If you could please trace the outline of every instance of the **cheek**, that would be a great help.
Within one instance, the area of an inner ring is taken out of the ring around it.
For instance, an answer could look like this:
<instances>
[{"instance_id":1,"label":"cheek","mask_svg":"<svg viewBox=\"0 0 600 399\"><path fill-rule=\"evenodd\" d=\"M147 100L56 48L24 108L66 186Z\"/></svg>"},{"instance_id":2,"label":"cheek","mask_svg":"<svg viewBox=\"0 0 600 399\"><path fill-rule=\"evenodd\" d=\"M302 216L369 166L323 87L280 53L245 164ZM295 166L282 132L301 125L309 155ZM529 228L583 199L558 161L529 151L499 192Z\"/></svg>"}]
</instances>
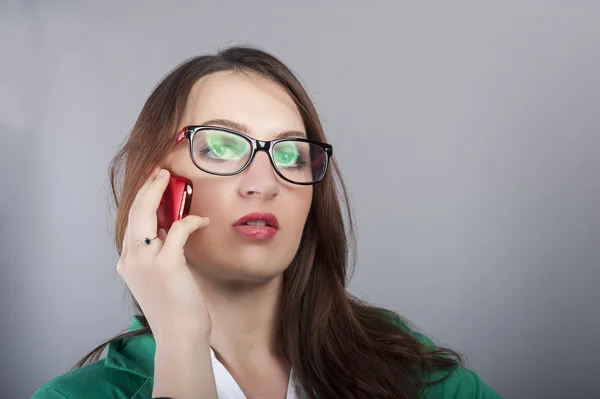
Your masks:
<instances>
[{"instance_id":1,"label":"cheek","mask_svg":"<svg viewBox=\"0 0 600 399\"><path fill-rule=\"evenodd\" d=\"M200 216L207 217L213 222L224 218L223 210L227 208L227 200L230 200L232 196L232 191L227 191L227 187L223 186L224 181L218 182L209 178L207 179L197 179L193 181L194 187L190 212L191 214Z\"/></svg>"},{"instance_id":2,"label":"cheek","mask_svg":"<svg viewBox=\"0 0 600 399\"><path fill-rule=\"evenodd\" d=\"M302 204L303 214L303 223L304 223L307 217L311 207L312 203L313 191L311 186L311 189L304 193L303 198Z\"/></svg>"},{"instance_id":3,"label":"cheek","mask_svg":"<svg viewBox=\"0 0 600 399\"><path fill-rule=\"evenodd\" d=\"M300 188L297 192L291 193L290 198L287 200L282 201L284 212L284 216L299 234L302 234L303 229L309 212L311 207L313 191L311 186Z\"/></svg>"},{"instance_id":4,"label":"cheek","mask_svg":"<svg viewBox=\"0 0 600 399\"><path fill-rule=\"evenodd\" d=\"M186 255L191 262L196 264L211 263L220 263L217 258L228 251L223 251L224 247L228 241L227 236L231 231L232 196L232 191L227 191L225 187L208 179L203 179L199 181L194 180L194 190L190 212L191 214L209 218L210 222L209 225L192 233L187 242L185 247L186 251Z\"/></svg>"}]
</instances>

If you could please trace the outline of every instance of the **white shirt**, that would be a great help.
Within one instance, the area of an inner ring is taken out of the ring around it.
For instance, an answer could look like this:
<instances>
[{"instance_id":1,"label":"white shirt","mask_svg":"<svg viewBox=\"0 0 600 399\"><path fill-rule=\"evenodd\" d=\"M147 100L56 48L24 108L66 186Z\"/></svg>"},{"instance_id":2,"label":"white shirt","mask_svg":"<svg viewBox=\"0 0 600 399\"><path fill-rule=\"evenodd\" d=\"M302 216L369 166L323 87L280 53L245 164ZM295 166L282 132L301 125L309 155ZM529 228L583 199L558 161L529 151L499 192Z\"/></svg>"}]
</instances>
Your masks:
<instances>
[{"instance_id":1,"label":"white shirt","mask_svg":"<svg viewBox=\"0 0 600 399\"><path fill-rule=\"evenodd\" d=\"M247 399L243 392L233 377L220 361L215 356L213 349L210 348L212 364L218 397L220 399ZM304 392L299 382L295 378L294 372L292 367L288 384L286 399L303 399L308 397Z\"/></svg>"}]
</instances>

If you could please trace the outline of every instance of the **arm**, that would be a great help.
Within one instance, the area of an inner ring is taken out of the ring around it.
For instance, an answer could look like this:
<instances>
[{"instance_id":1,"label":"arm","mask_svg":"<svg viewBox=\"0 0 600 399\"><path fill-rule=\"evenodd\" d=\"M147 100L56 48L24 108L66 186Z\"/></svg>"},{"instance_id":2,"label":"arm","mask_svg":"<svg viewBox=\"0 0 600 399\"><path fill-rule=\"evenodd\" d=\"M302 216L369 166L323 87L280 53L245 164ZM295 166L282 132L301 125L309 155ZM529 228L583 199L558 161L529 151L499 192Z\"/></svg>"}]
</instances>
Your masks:
<instances>
[{"instance_id":1,"label":"arm","mask_svg":"<svg viewBox=\"0 0 600 399\"><path fill-rule=\"evenodd\" d=\"M174 337L162 340L157 340L157 347L155 357L155 363L153 397L170 397L174 399L201 398L216 399L217 395L211 359L210 352L209 339L207 335L196 341L189 339L189 335L184 339L178 339Z\"/></svg>"},{"instance_id":2,"label":"arm","mask_svg":"<svg viewBox=\"0 0 600 399\"><path fill-rule=\"evenodd\" d=\"M212 327L209 312L200 289L187 263L184 247L190 234L209 224L209 220L192 214L174 222L168 232L157 227L157 209L169 182L169 172L163 169L154 173L139 190L131 207L123 241L123 249L116 269L122 277L144 313L156 341L154 367L153 396L177 399L216 399L217 395L212 366L209 340Z\"/></svg>"}]
</instances>

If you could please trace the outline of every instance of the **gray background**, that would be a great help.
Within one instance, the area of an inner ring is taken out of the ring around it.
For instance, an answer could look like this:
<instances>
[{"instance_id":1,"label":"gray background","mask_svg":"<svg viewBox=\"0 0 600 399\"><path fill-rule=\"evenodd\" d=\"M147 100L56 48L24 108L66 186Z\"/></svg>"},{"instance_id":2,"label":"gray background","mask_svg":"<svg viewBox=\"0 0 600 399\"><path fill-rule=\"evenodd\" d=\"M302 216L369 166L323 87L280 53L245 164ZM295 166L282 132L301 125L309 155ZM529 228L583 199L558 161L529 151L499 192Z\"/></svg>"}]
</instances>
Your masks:
<instances>
[{"instance_id":1,"label":"gray background","mask_svg":"<svg viewBox=\"0 0 600 399\"><path fill-rule=\"evenodd\" d=\"M393 2L268 2L164 2L2 1L0 8L0 366L1 397L26 398L47 380L65 371L90 348L126 327L130 312L123 284L114 269L117 259L111 238L112 217L108 212L107 166L156 82L182 59L235 43L253 43L277 54L301 77L316 103L351 190L358 225L359 260L350 291L371 302L397 310L431 335L468 356L469 366L506 398L599 398L600 304L600 130L600 1Z\"/></svg>"}]
</instances>

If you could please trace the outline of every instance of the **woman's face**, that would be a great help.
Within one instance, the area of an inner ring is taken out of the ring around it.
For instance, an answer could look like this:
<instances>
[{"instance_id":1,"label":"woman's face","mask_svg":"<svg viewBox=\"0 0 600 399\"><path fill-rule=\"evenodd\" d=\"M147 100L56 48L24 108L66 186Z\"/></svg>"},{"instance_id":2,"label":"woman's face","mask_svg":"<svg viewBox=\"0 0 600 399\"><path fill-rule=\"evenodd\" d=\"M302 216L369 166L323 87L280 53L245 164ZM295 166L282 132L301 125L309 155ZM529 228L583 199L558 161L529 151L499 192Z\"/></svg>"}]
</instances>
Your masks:
<instances>
[{"instance_id":1,"label":"woman's face","mask_svg":"<svg viewBox=\"0 0 600 399\"><path fill-rule=\"evenodd\" d=\"M249 166L241 173L231 176L217 176L206 173L197 168L190 158L187 141L182 141L167 158L166 166L171 173L189 178L194 185L191 214L209 217L210 225L190 235L185 250L189 265L216 278L262 282L281 274L289 265L297 251L311 203L313 190L312 186L295 185L282 180L275 172L266 152L259 150ZM305 128L300 115L290 96L276 83L257 76L231 72L219 72L204 77L195 84L191 91L182 125L215 125L237 129L227 124L226 120L244 125L248 130L241 132L259 140L273 140L284 132L295 131L305 135ZM241 217L255 212L270 213L276 217L278 226L275 234L267 238L253 238L243 233L244 228L237 228L233 226ZM219 123L209 122L215 120L223 120Z\"/></svg>"}]
</instances>

